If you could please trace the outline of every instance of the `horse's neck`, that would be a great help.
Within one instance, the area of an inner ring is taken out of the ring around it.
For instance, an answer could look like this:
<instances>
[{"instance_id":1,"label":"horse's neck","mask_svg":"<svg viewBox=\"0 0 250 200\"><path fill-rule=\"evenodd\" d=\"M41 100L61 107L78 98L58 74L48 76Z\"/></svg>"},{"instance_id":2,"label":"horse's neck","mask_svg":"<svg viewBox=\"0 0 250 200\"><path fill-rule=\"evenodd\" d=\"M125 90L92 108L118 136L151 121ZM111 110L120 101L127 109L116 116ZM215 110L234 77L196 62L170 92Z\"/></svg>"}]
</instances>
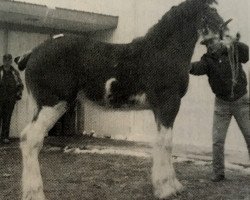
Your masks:
<instances>
[{"instance_id":1,"label":"horse's neck","mask_svg":"<svg viewBox=\"0 0 250 200\"><path fill-rule=\"evenodd\" d=\"M152 35L152 37L148 38L149 44L151 46L162 49L175 48L186 53L187 54L192 54L196 43L198 39L198 33L197 29L196 24L192 23L188 23L190 24L182 25L182 27L177 30L175 30L172 34L166 35L165 35L167 27L163 26L162 26L158 29L159 33L158 35Z\"/></svg>"},{"instance_id":2,"label":"horse's neck","mask_svg":"<svg viewBox=\"0 0 250 200\"><path fill-rule=\"evenodd\" d=\"M157 46L164 46L168 47L168 43L173 40L182 44L186 44L186 46L193 46L193 41L198 39L197 35L197 31L199 20L203 12L206 7L203 1L195 0L189 0L191 1L186 1L182 3L177 6L172 7L162 18L162 19L149 30L145 37L152 45Z\"/></svg>"}]
</instances>

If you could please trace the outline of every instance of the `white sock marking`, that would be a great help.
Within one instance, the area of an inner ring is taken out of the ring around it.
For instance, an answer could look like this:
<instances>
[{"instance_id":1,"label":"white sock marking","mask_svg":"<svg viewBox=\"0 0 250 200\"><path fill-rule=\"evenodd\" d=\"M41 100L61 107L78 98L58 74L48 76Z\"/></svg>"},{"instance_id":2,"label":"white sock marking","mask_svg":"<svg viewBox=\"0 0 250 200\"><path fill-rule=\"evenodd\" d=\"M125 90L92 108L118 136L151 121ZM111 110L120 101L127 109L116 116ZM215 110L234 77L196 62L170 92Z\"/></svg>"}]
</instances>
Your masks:
<instances>
[{"instance_id":1,"label":"white sock marking","mask_svg":"<svg viewBox=\"0 0 250 200\"><path fill-rule=\"evenodd\" d=\"M21 134L22 141L21 146L23 161L22 185L23 193L22 200L45 200L45 196L43 190L43 186L39 163L38 159L38 155L41 149L43 144L43 140L47 132L66 111L66 102L62 102L52 107L43 107L38 116L37 120L27 125Z\"/></svg>"},{"instance_id":2,"label":"white sock marking","mask_svg":"<svg viewBox=\"0 0 250 200\"><path fill-rule=\"evenodd\" d=\"M156 140L153 149L153 159L152 176L152 180L155 191L155 196L161 199L161 198L165 198L170 196L174 194L182 189L182 186L176 178L175 171L173 167L172 158L172 129L166 129L165 127L161 126L158 135L156 136Z\"/></svg>"}]
</instances>

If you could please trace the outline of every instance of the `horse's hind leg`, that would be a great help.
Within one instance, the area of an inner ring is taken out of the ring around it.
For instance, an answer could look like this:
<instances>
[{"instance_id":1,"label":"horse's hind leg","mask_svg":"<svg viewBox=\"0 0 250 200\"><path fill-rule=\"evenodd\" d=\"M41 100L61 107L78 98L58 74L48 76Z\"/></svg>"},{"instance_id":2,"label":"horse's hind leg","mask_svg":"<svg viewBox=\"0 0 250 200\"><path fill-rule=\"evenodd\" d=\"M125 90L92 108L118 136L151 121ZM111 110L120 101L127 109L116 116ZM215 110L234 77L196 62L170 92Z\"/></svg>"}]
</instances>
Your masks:
<instances>
[{"instance_id":1,"label":"horse's hind leg","mask_svg":"<svg viewBox=\"0 0 250 200\"><path fill-rule=\"evenodd\" d=\"M155 192L155 196L161 199L163 199L175 194L182 190L182 186L177 179L176 176L172 161L172 142L173 132L172 130L174 121L180 106L180 98L177 96L172 96L168 95L170 96L165 96L164 100L158 102L164 102L156 107L155 107L154 111L158 130L158 134L156 135L155 142L153 148L153 155L152 180Z\"/></svg>"},{"instance_id":2,"label":"horse's hind leg","mask_svg":"<svg viewBox=\"0 0 250 200\"><path fill-rule=\"evenodd\" d=\"M46 134L52 127L61 116L66 112L67 106L67 102L60 102L52 107L46 106L42 107L37 116L32 122L25 127L21 134L21 145L20 145L22 153L23 161L22 186L22 200L45 200L45 196L43 190L43 186L39 163L38 159L38 155L41 149L43 144L43 140Z\"/></svg>"}]
</instances>

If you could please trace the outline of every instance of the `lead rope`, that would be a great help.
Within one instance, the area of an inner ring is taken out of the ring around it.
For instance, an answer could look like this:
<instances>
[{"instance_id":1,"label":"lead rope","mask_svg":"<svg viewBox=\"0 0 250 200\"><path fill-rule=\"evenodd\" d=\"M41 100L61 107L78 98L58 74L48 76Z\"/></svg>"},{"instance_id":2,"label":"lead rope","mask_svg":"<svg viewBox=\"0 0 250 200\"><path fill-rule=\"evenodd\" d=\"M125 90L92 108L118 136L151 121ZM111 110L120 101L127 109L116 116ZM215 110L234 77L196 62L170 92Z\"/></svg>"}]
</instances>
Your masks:
<instances>
[{"instance_id":1,"label":"lead rope","mask_svg":"<svg viewBox=\"0 0 250 200\"><path fill-rule=\"evenodd\" d=\"M233 43L229 49L228 56L229 56L229 60L232 74L232 79L231 94L231 98L234 98L235 94L234 93L234 89L238 81L239 69L239 61L238 48L234 46L237 44Z\"/></svg>"},{"instance_id":2,"label":"lead rope","mask_svg":"<svg viewBox=\"0 0 250 200\"><path fill-rule=\"evenodd\" d=\"M2 80L3 74L3 70L1 68L0 73L0 83Z\"/></svg>"}]
</instances>

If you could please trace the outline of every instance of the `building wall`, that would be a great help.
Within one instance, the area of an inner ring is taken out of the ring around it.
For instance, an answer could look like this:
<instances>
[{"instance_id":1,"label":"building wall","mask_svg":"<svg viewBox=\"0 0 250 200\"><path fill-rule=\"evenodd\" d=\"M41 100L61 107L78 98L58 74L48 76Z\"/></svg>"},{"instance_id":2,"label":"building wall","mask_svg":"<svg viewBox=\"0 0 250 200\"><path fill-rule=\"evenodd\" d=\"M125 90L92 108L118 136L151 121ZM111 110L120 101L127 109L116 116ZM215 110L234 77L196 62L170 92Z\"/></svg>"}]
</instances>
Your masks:
<instances>
[{"instance_id":1,"label":"building wall","mask_svg":"<svg viewBox=\"0 0 250 200\"><path fill-rule=\"evenodd\" d=\"M6 52L11 53L13 57L15 57L21 55L27 51L33 48L37 45L45 40L45 39L49 36L45 34L29 33L23 32L9 31L8 34L7 48L6 50L2 49L0 49L0 55L2 55ZM25 86L23 93L22 100L18 101L15 107L13 112L11 125L10 132L10 136L13 137L18 137L20 133L25 126L31 119L33 115L33 111L34 105L30 104L32 103L28 101L28 96L27 91ZM0 39L1 45L2 44L7 41L5 41L1 42L3 39L4 41L4 35L2 29L0 32ZM21 77L23 81L24 82L25 77L24 72L20 72ZM13 66L17 69L17 67L13 62ZM1 58L0 64L2 65L2 60Z\"/></svg>"},{"instance_id":2,"label":"building wall","mask_svg":"<svg viewBox=\"0 0 250 200\"><path fill-rule=\"evenodd\" d=\"M4 44L4 31L0 29L0 44ZM0 55L3 55L5 50L4 49L4 45L1 45L0 48ZM2 66L2 59L0 59L0 63Z\"/></svg>"}]
</instances>

